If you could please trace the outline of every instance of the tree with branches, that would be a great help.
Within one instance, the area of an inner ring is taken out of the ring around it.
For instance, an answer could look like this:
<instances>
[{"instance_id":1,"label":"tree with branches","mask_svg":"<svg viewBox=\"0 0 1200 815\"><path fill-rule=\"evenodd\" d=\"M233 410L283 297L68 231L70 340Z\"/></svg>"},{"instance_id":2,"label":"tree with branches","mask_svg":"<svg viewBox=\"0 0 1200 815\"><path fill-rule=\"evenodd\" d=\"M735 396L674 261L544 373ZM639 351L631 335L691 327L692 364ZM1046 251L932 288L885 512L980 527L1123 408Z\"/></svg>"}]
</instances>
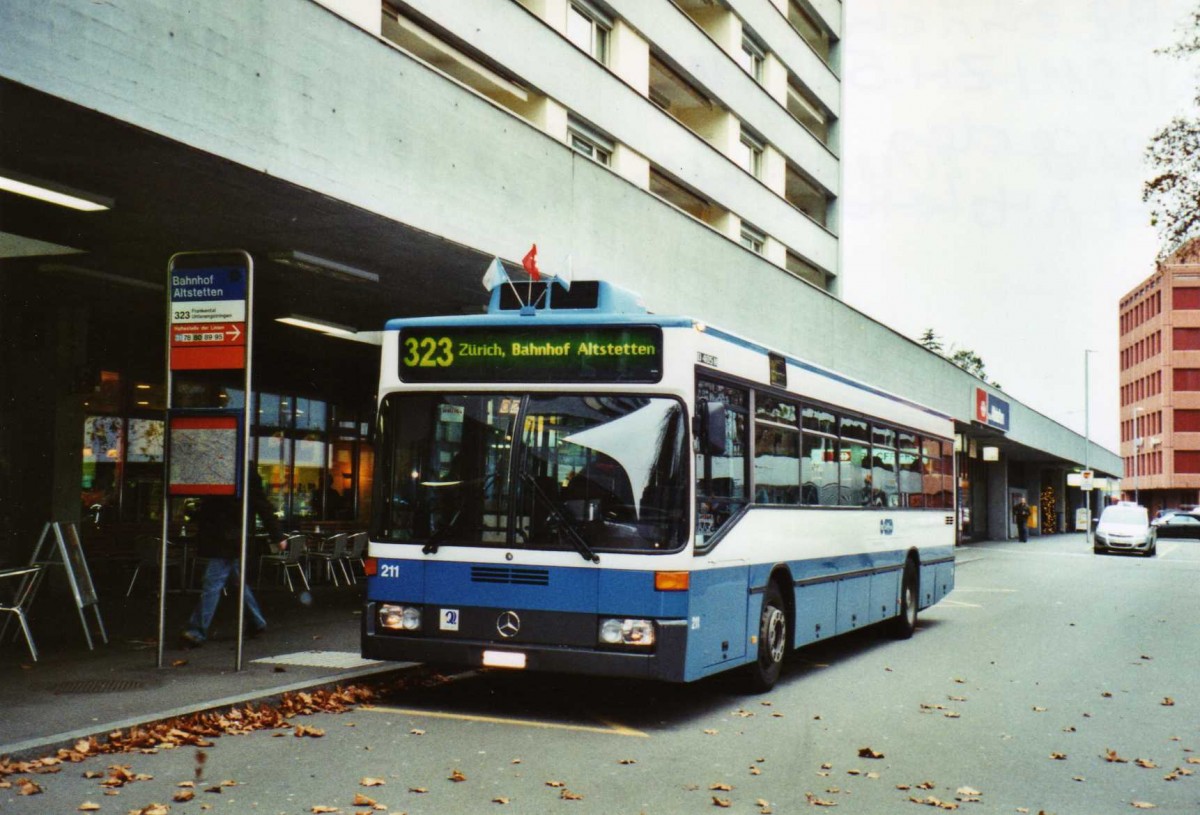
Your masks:
<instances>
[{"instance_id":1,"label":"tree with branches","mask_svg":"<svg viewBox=\"0 0 1200 815\"><path fill-rule=\"evenodd\" d=\"M923 347L941 356L970 374L974 375L995 388L1002 389L999 383L988 380L985 364L981 357L971 349L959 348L953 343L947 353L941 339L932 328L927 328L918 341Z\"/></svg>"},{"instance_id":2,"label":"tree with branches","mask_svg":"<svg viewBox=\"0 0 1200 815\"><path fill-rule=\"evenodd\" d=\"M1143 186L1142 200L1150 205L1151 222L1158 230L1162 245L1160 256L1165 257L1193 238L1200 237L1200 116L1176 116L1152 137L1144 153L1154 175ZM1178 43L1156 52L1177 58L1188 59L1200 53L1200 7L1189 14L1189 20ZM1200 86L1192 103L1200 108Z\"/></svg>"}]
</instances>

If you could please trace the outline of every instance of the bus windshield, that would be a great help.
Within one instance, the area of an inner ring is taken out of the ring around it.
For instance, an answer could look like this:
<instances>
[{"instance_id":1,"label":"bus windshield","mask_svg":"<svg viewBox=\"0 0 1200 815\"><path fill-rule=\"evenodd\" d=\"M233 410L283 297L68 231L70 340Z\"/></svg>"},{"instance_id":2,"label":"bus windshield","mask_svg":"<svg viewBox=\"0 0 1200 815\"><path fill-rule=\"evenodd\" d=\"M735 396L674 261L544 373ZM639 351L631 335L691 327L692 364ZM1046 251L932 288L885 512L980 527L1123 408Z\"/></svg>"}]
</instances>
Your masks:
<instances>
[{"instance_id":1,"label":"bus windshield","mask_svg":"<svg viewBox=\"0 0 1200 815\"><path fill-rule=\"evenodd\" d=\"M676 399L612 394L520 394L419 393L387 395L380 408L377 441L379 499L376 503L373 539L385 542L421 542L428 554L439 547L459 545L576 550L590 560L595 551L671 551L684 546L687 532L687 439L684 409Z\"/></svg>"}]
</instances>

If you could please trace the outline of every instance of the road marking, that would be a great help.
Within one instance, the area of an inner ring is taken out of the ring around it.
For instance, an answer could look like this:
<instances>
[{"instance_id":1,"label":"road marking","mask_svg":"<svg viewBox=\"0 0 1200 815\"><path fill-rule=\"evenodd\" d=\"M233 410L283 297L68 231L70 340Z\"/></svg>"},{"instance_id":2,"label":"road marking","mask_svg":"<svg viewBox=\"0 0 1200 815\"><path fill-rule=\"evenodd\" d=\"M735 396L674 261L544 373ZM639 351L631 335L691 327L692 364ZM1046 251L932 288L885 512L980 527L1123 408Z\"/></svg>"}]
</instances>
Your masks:
<instances>
[{"instance_id":1,"label":"road marking","mask_svg":"<svg viewBox=\"0 0 1200 815\"><path fill-rule=\"evenodd\" d=\"M567 724L515 718L486 716L374 705L359 707L362 711L389 713L409 716L456 720L537 728L597 733L630 737L648 738L650 734L613 722L601 720L605 727Z\"/></svg>"},{"instance_id":2,"label":"road marking","mask_svg":"<svg viewBox=\"0 0 1200 815\"><path fill-rule=\"evenodd\" d=\"M1016 593L1020 590L1005 588L966 587L956 586L954 590L957 593L983 592L998 593Z\"/></svg>"},{"instance_id":3,"label":"road marking","mask_svg":"<svg viewBox=\"0 0 1200 815\"><path fill-rule=\"evenodd\" d=\"M947 599L943 599L938 605L970 608L982 608L982 606L977 604L969 603Z\"/></svg>"},{"instance_id":4,"label":"road marking","mask_svg":"<svg viewBox=\"0 0 1200 815\"><path fill-rule=\"evenodd\" d=\"M1160 547L1157 547L1159 555L1165 556L1175 551L1179 548L1179 544L1165 544Z\"/></svg>"}]
</instances>

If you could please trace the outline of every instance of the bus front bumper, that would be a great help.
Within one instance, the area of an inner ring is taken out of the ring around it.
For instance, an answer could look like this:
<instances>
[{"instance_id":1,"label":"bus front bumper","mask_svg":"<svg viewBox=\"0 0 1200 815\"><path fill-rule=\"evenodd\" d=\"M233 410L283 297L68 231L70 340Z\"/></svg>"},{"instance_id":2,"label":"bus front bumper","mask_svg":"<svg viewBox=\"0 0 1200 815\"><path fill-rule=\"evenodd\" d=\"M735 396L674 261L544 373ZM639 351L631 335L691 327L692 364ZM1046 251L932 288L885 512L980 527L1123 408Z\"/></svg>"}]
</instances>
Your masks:
<instances>
[{"instance_id":1,"label":"bus front bumper","mask_svg":"<svg viewBox=\"0 0 1200 815\"><path fill-rule=\"evenodd\" d=\"M501 642L381 633L375 632L371 614L363 614L362 656L368 659L448 664L477 668L496 666L496 654L510 655L528 671L582 674L600 676L637 678L676 682L685 681L685 662L687 635L686 620L657 620L657 643L650 653L613 649Z\"/></svg>"}]
</instances>

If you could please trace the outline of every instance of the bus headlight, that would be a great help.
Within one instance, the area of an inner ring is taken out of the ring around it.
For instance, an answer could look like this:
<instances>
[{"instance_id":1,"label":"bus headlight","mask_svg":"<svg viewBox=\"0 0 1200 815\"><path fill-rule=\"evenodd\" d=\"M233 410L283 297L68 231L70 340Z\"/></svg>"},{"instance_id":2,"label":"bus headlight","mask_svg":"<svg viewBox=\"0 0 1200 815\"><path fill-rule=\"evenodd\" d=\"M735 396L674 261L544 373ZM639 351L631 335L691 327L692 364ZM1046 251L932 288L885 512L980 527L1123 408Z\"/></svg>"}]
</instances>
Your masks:
<instances>
[{"instance_id":1,"label":"bus headlight","mask_svg":"<svg viewBox=\"0 0 1200 815\"><path fill-rule=\"evenodd\" d=\"M601 621L599 629L599 641L606 645L653 646L655 638L655 629L652 621L644 619L620 619L610 618Z\"/></svg>"},{"instance_id":2,"label":"bus headlight","mask_svg":"<svg viewBox=\"0 0 1200 815\"><path fill-rule=\"evenodd\" d=\"M381 604L378 609L378 621L381 628L394 631L415 631L421 628L421 610L417 607L392 604Z\"/></svg>"}]
</instances>

